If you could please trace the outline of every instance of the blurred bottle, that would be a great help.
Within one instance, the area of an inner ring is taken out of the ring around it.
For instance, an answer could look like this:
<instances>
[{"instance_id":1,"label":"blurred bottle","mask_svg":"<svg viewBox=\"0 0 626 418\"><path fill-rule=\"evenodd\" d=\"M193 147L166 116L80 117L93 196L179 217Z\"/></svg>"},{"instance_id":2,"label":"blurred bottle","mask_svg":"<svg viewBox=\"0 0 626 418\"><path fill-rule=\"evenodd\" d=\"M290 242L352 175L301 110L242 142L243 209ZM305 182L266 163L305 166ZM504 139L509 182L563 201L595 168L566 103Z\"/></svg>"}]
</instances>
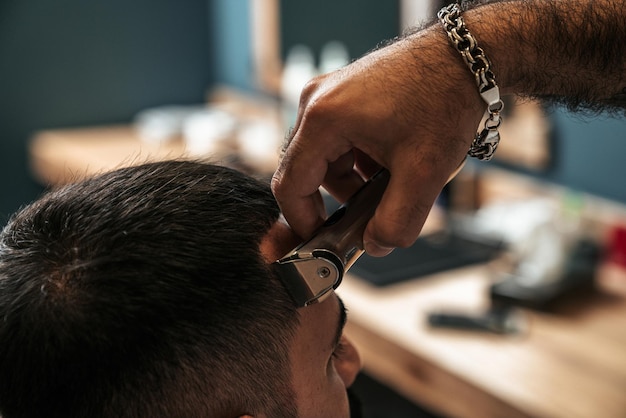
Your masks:
<instances>
[{"instance_id":1,"label":"blurred bottle","mask_svg":"<svg viewBox=\"0 0 626 418\"><path fill-rule=\"evenodd\" d=\"M520 260L517 270L518 284L529 287L553 283L564 279L563 275L568 261L574 248L581 238L581 215L584 202L581 196L573 192L569 192L564 195L559 208L553 211L546 211L547 216L531 230L530 234L518 248Z\"/></svg>"},{"instance_id":2,"label":"blurred bottle","mask_svg":"<svg viewBox=\"0 0 626 418\"><path fill-rule=\"evenodd\" d=\"M288 129L293 126L296 120L297 112L301 91L305 84L317 74L313 53L310 48L304 45L296 45L291 48L286 57L281 82L281 86L282 114L284 127Z\"/></svg>"},{"instance_id":3,"label":"blurred bottle","mask_svg":"<svg viewBox=\"0 0 626 418\"><path fill-rule=\"evenodd\" d=\"M319 71L321 75L338 69L348 64L350 60L348 49L342 42L336 41L330 41L323 46L320 55L320 60Z\"/></svg>"}]
</instances>

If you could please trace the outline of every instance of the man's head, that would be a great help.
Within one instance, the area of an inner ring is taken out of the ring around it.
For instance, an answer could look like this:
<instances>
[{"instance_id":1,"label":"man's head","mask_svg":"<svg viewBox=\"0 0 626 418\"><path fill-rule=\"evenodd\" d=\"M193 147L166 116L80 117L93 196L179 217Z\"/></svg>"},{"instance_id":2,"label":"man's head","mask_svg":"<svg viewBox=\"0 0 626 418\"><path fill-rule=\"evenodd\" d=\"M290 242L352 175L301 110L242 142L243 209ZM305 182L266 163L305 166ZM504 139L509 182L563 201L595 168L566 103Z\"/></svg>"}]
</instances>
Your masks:
<instances>
[{"instance_id":1,"label":"man's head","mask_svg":"<svg viewBox=\"0 0 626 418\"><path fill-rule=\"evenodd\" d=\"M341 311L336 296L312 308L298 311L268 265L293 245L293 235L279 220L279 210L267 185L228 168L189 162L164 162L123 169L56 190L15 215L4 230L0 243L0 412L6 418L26 416L180 416L235 417L246 414L282 417L305 415L324 402L345 409L345 386L350 385L358 359L352 347L344 361L327 360L327 386L322 388L309 368L333 341L321 341L329 332L334 340Z\"/></svg>"}]
</instances>

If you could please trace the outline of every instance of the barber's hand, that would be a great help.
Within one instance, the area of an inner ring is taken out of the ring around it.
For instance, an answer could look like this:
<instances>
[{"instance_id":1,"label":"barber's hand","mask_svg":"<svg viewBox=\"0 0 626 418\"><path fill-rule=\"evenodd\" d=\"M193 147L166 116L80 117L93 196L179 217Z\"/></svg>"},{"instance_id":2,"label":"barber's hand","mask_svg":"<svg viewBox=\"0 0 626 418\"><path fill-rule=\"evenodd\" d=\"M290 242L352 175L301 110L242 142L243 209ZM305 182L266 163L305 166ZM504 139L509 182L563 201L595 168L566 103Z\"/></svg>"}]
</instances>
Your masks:
<instances>
[{"instance_id":1,"label":"barber's hand","mask_svg":"<svg viewBox=\"0 0 626 418\"><path fill-rule=\"evenodd\" d=\"M322 223L326 215L318 188L322 185L341 202L347 200L381 165L391 172L390 182L373 218L369 222L364 235L365 248L369 254L378 256L387 254L395 247L407 247L415 241L436 198L452 173L463 161L484 111L483 105L472 76L439 27L432 27L370 54L335 72L315 78L302 91L298 115L291 139L272 181L272 188L285 217L297 234L306 239Z\"/></svg>"}]
</instances>

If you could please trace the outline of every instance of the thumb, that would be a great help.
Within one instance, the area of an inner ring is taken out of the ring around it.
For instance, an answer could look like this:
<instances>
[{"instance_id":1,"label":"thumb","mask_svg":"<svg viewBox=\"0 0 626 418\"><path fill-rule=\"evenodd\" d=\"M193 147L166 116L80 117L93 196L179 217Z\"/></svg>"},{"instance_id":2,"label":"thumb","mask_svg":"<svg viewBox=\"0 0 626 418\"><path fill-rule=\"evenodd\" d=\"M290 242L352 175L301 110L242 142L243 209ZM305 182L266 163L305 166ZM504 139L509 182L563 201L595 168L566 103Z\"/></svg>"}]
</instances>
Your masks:
<instances>
[{"instance_id":1,"label":"thumb","mask_svg":"<svg viewBox=\"0 0 626 418\"><path fill-rule=\"evenodd\" d=\"M396 247L407 247L413 244L417 238L430 211L436 199L447 180L445 177L441 178L437 175L414 175L404 176L392 173L389 183L372 219L368 223L363 237L365 250L371 256L383 256L388 254Z\"/></svg>"}]
</instances>

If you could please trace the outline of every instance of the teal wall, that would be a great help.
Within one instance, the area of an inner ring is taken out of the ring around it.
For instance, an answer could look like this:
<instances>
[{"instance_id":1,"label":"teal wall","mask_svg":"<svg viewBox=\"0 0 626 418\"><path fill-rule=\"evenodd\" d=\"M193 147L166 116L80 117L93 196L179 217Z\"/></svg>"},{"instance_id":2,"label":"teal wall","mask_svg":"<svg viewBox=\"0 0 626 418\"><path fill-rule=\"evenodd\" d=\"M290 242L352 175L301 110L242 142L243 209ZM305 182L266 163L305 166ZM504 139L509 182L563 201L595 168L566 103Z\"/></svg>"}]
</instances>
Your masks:
<instances>
[{"instance_id":1,"label":"teal wall","mask_svg":"<svg viewBox=\"0 0 626 418\"><path fill-rule=\"evenodd\" d=\"M249 0L208 0L213 18L209 26L211 43L214 54L214 68L215 80L222 84L233 86L245 90L254 89L253 74L253 64L250 53L250 42L251 38Z\"/></svg>"},{"instance_id":2,"label":"teal wall","mask_svg":"<svg viewBox=\"0 0 626 418\"><path fill-rule=\"evenodd\" d=\"M399 3L394 1L366 0L320 0L316 1L304 0L290 0L280 2L281 45L283 58L292 45L303 43L311 47L317 57L324 43L333 40L340 40L347 45L352 58L357 58L375 47L382 41L397 36L399 28ZM213 20L210 26L215 60L215 81L245 89L254 89L253 64L250 55L251 41L249 0L210 0Z\"/></svg>"},{"instance_id":3,"label":"teal wall","mask_svg":"<svg viewBox=\"0 0 626 418\"><path fill-rule=\"evenodd\" d=\"M593 117L569 112L563 109L558 109L548 113L552 125L554 146L553 160L553 167L540 178L570 187L576 190L586 192L626 204L626 112L616 116L601 115Z\"/></svg>"},{"instance_id":4,"label":"teal wall","mask_svg":"<svg viewBox=\"0 0 626 418\"><path fill-rule=\"evenodd\" d=\"M212 20L206 0L89 0L1 0L0 5L0 224L21 205L33 200L43 189L32 180L27 168L27 141L34 131L47 128L128 122L137 111L146 107L170 103L201 103L213 79L208 22Z\"/></svg>"},{"instance_id":5,"label":"teal wall","mask_svg":"<svg viewBox=\"0 0 626 418\"><path fill-rule=\"evenodd\" d=\"M400 14L398 1L364 0L319 0L315 1L303 0L283 0L281 4L281 18L282 52L284 57L291 47L297 44L304 44L310 47L318 57L322 46L329 41L338 40L347 45L351 58L355 59L376 47L382 41L393 38L398 35Z\"/></svg>"}]
</instances>

